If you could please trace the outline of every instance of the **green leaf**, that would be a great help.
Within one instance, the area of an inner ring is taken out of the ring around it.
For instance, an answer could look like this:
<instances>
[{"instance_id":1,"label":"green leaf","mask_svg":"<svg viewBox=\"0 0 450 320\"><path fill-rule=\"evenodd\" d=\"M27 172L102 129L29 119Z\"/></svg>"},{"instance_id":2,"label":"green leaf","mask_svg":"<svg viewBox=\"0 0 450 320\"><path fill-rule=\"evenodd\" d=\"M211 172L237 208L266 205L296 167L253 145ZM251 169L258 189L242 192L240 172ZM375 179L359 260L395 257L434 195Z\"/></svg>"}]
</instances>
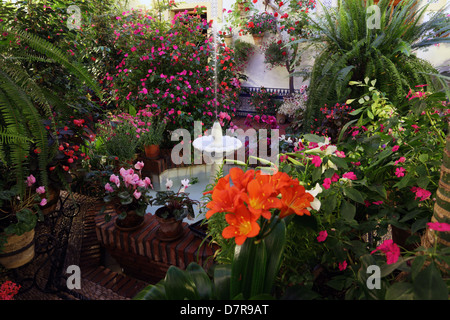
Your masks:
<instances>
[{"instance_id":1,"label":"green leaf","mask_svg":"<svg viewBox=\"0 0 450 320\"><path fill-rule=\"evenodd\" d=\"M407 282L398 282L396 283L395 283L387 289L385 299L388 300L413 300L413 286L411 283Z\"/></svg>"},{"instance_id":2,"label":"green leaf","mask_svg":"<svg viewBox=\"0 0 450 320\"><path fill-rule=\"evenodd\" d=\"M358 203L364 204L364 195L363 197L362 193L355 189L350 187L343 187L344 195Z\"/></svg>"},{"instance_id":3,"label":"green leaf","mask_svg":"<svg viewBox=\"0 0 450 320\"><path fill-rule=\"evenodd\" d=\"M286 243L286 228L284 220L280 220L274 228L272 232L262 241L264 241L268 259L267 260L267 264L264 282L264 286L263 293L271 293L272 289L282 261L282 257Z\"/></svg>"},{"instance_id":4,"label":"green leaf","mask_svg":"<svg viewBox=\"0 0 450 320\"><path fill-rule=\"evenodd\" d=\"M168 299L173 300L186 300L184 299L192 300L196 300L200 298L196 289L195 283L192 278L187 272L180 269L174 266L170 266L166 273L165 282L165 288L166 294Z\"/></svg>"},{"instance_id":5,"label":"green leaf","mask_svg":"<svg viewBox=\"0 0 450 320\"><path fill-rule=\"evenodd\" d=\"M411 265L411 276L413 280L415 279L418 274L419 274L423 267L427 257L424 255L418 255L413 261Z\"/></svg>"},{"instance_id":6,"label":"green leaf","mask_svg":"<svg viewBox=\"0 0 450 320\"><path fill-rule=\"evenodd\" d=\"M216 299L221 300L227 300L231 299L230 292L231 270L231 264L224 264L222 265L216 265L214 268L214 295Z\"/></svg>"},{"instance_id":7,"label":"green leaf","mask_svg":"<svg viewBox=\"0 0 450 320\"><path fill-rule=\"evenodd\" d=\"M319 143L324 143L325 139L324 137L313 134L305 134L304 133L303 138L310 142Z\"/></svg>"},{"instance_id":8,"label":"green leaf","mask_svg":"<svg viewBox=\"0 0 450 320\"><path fill-rule=\"evenodd\" d=\"M356 212L356 207L352 204L350 202L343 200L340 209L341 216L346 220L353 220L355 216Z\"/></svg>"},{"instance_id":9,"label":"green leaf","mask_svg":"<svg viewBox=\"0 0 450 320\"><path fill-rule=\"evenodd\" d=\"M414 286L414 298L421 300L448 300L448 294L449 294L447 286L441 275L434 262L427 267L421 271L417 275L413 284Z\"/></svg>"},{"instance_id":10,"label":"green leaf","mask_svg":"<svg viewBox=\"0 0 450 320\"><path fill-rule=\"evenodd\" d=\"M167 300L167 297L165 293L164 282L165 281L162 281L154 285L150 285L146 287L141 291L134 297L133 296L133 300Z\"/></svg>"},{"instance_id":11,"label":"green leaf","mask_svg":"<svg viewBox=\"0 0 450 320\"><path fill-rule=\"evenodd\" d=\"M193 280L200 299L204 300L212 298L212 284L210 278L202 267L196 263L190 263L186 269L190 276Z\"/></svg>"}]
</instances>

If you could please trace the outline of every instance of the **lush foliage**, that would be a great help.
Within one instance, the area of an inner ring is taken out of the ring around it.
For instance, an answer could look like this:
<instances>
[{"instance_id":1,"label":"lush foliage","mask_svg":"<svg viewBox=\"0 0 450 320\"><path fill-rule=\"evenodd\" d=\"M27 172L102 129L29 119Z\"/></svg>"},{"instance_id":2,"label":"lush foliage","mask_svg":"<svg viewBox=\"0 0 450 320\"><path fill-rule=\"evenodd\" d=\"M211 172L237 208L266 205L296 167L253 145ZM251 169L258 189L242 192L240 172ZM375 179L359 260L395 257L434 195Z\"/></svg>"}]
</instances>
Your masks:
<instances>
[{"instance_id":1,"label":"lush foliage","mask_svg":"<svg viewBox=\"0 0 450 320\"><path fill-rule=\"evenodd\" d=\"M282 102L281 100L277 99L277 95L275 93L267 91L267 89L263 87L259 90L254 92L250 92L250 96L251 96L249 104L254 107L256 112L259 116L266 115L274 115L277 111Z\"/></svg>"},{"instance_id":2,"label":"lush foliage","mask_svg":"<svg viewBox=\"0 0 450 320\"><path fill-rule=\"evenodd\" d=\"M405 0L396 8L387 0L383 0L378 3L381 15L379 26L368 28L367 24L371 17L366 9L373 2L367 1L352 0L343 2L336 12L325 9L324 16L312 22L320 32L320 36L313 38L321 42L326 39L328 45L315 60L311 77L309 97L305 119L307 129L311 125L313 120L319 116L319 109L326 105L330 106L344 101L361 93L358 87L348 87L348 81L356 81L366 78L377 79L381 89L394 104L402 100L404 92L417 85L427 83L433 88L429 73L437 73L430 63L417 57L413 51L441 42L449 42L448 38L435 38L430 31L442 22L442 18L435 17L420 25L419 21L427 7L418 8L415 1ZM449 24L444 28L450 28Z\"/></svg>"}]
</instances>

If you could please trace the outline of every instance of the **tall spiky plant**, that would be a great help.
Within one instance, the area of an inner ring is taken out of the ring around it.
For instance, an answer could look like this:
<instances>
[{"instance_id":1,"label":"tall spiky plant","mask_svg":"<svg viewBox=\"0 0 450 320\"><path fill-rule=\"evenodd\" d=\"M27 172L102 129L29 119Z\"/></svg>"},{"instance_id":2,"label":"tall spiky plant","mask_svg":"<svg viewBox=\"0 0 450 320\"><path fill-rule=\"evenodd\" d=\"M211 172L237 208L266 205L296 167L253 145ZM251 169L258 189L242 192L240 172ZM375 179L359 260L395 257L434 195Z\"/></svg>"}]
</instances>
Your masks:
<instances>
[{"instance_id":1,"label":"tall spiky plant","mask_svg":"<svg viewBox=\"0 0 450 320\"><path fill-rule=\"evenodd\" d=\"M25 31L19 30L7 30L16 34L22 43L25 43L45 57L40 57L33 55L21 54L19 57L12 55L4 46L0 52L0 161L4 165L9 166L15 171L17 183L20 189L24 191L25 171L27 164L27 160L31 147L38 153L38 166L43 185L47 185L48 179L46 168L49 159L50 151L48 145L48 133L43 123L45 119L53 119L51 106L56 103L60 106L70 107L60 101L55 101L57 96L40 86L31 78L22 64L22 60L48 59L65 67L71 74L75 76L100 96L101 92L97 84L82 66L76 62L71 62L61 50L47 41Z\"/></svg>"},{"instance_id":2,"label":"tall spiky plant","mask_svg":"<svg viewBox=\"0 0 450 320\"><path fill-rule=\"evenodd\" d=\"M438 73L429 62L418 58L414 53L414 50L442 42L450 42L450 38L445 38L450 32L450 25L442 25L442 18L435 16L425 23L420 24L421 19L425 12L427 6L419 8L416 0L404 0L395 7L390 0L381 0L377 5L380 10L379 25L372 28L367 21L373 21L372 12L366 9L373 4L373 0L340 0L338 10L331 10L324 8L324 15L311 22L317 29L321 36L314 41L326 41L328 47L316 58L312 72L309 96L306 112L304 116L306 130L318 115L321 107L343 102L350 97L358 96L358 92L351 91L359 88L351 88L348 84L350 80L359 81L366 77L379 80L376 82L382 85L381 90L386 93L391 101L395 102L400 100L411 87L425 83L432 84L429 73ZM436 37L433 31L439 27L440 36ZM439 12L444 12L447 8L442 8Z\"/></svg>"}]
</instances>

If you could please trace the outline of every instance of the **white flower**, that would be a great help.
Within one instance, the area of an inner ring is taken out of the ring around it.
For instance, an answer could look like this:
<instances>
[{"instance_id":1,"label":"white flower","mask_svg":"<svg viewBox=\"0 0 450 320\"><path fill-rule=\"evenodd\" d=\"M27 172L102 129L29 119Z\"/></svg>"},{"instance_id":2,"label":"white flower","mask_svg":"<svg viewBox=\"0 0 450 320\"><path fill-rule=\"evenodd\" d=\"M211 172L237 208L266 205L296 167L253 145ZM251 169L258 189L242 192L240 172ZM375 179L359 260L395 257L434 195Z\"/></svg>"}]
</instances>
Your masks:
<instances>
[{"instance_id":1,"label":"white flower","mask_svg":"<svg viewBox=\"0 0 450 320\"><path fill-rule=\"evenodd\" d=\"M313 189L305 191L310 194L314 197L314 199L310 204L312 209L316 210L316 211L320 210L321 204L320 200L316 197L317 195L323 191L319 183L316 183L316 185ZM309 211L309 208L308 209Z\"/></svg>"},{"instance_id":2,"label":"white flower","mask_svg":"<svg viewBox=\"0 0 450 320\"><path fill-rule=\"evenodd\" d=\"M181 179L181 184L182 184L184 188L186 188L190 186L189 181L190 183L189 179L183 179L182 181Z\"/></svg>"},{"instance_id":3,"label":"white flower","mask_svg":"<svg viewBox=\"0 0 450 320\"><path fill-rule=\"evenodd\" d=\"M167 189L171 189L173 185L173 181L167 178L166 179L166 185L165 185Z\"/></svg>"}]
</instances>

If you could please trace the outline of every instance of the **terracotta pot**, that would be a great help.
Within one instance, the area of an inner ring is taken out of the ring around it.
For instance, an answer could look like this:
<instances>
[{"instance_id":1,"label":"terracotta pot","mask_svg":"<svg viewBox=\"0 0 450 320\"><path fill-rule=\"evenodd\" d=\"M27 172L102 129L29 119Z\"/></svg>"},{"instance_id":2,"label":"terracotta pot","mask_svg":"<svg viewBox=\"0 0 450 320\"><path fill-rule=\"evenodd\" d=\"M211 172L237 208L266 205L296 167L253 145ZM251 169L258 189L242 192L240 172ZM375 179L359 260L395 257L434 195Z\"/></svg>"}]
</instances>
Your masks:
<instances>
[{"instance_id":1,"label":"terracotta pot","mask_svg":"<svg viewBox=\"0 0 450 320\"><path fill-rule=\"evenodd\" d=\"M35 248L34 241L35 231L34 229L19 236L17 235L11 235L7 237L7 241L3 248L0 252L0 264L8 269L12 269L20 267L28 263L34 258L35 254Z\"/></svg>"},{"instance_id":2,"label":"terracotta pot","mask_svg":"<svg viewBox=\"0 0 450 320\"><path fill-rule=\"evenodd\" d=\"M264 35L265 34L254 34L252 35L255 45L257 46L261 46L263 41Z\"/></svg>"},{"instance_id":3,"label":"terracotta pot","mask_svg":"<svg viewBox=\"0 0 450 320\"><path fill-rule=\"evenodd\" d=\"M282 114L277 112L276 117L278 125L279 124L284 124L286 121L286 115Z\"/></svg>"},{"instance_id":4,"label":"terracotta pot","mask_svg":"<svg viewBox=\"0 0 450 320\"><path fill-rule=\"evenodd\" d=\"M232 35L228 35L230 36L224 36L224 40L227 47L230 47L232 45L232 41L233 39Z\"/></svg>"},{"instance_id":5,"label":"terracotta pot","mask_svg":"<svg viewBox=\"0 0 450 320\"><path fill-rule=\"evenodd\" d=\"M141 216L135 213L137 212L133 210L127 210L127 214L125 218L121 219L118 216L114 221L115 227L120 230L125 232L134 231L138 229L143 226L144 222L144 216ZM123 209L119 208L121 207L116 207L116 212L119 214Z\"/></svg>"},{"instance_id":6,"label":"terracotta pot","mask_svg":"<svg viewBox=\"0 0 450 320\"><path fill-rule=\"evenodd\" d=\"M158 159L160 155L160 150L159 145L148 145L144 146L145 151L145 155L147 158L154 159Z\"/></svg>"},{"instance_id":7,"label":"terracotta pot","mask_svg":"<svg viewBox=\"0 0 450 320\"><path fill-rule=\"evenodd\" d=\"M182 220L177 220L173 217L169 218L165 218L161 217L161 213L169 209L165 207L160 207L162 208L157 209L155 213L155 217L159 224L159 227L156 233L157 238L163 241L171 241L175 240L179 238L184 234L184 230L182 224Z\"/></svg>"}]
</instances>

